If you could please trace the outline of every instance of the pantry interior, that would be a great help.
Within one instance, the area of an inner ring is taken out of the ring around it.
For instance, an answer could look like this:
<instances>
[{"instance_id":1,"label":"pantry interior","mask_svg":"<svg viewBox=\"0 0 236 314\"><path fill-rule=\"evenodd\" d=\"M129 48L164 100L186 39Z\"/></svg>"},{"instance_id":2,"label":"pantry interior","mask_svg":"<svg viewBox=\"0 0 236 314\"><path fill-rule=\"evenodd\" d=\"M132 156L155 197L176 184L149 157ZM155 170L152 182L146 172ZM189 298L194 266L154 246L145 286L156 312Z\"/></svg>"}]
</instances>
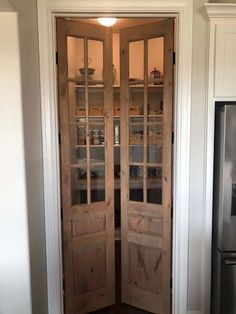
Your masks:
<instances>
[{"instance_id":1,"label":"pantry interior","mask_svg":"<svg viewBox=\"0 0 236 314\"><path fill-rule=\"evenodd\" d=\"M121 299L121 267L133 267L134 271L123 275L131 285L144 290L144 299L150 300L147 291L151 293L153 298L162 292L164 265L164 256L161 248L148 243L163 236L166 222L162 213L168 197L168 213L170 213L170 196L172 113L171 108L173 74L168 62L174 55L167 56L166 39L165 35L154 36L152 33L158 23L165 23L170 18L128 18L118 19L116 24L108 30L101 29L96 18L65 19L60 18L58 22L58 42L59 64L58 76L59 88L59 118L61 137L61 163L62 185L61 189L63 212L63 247L66 252L68 243L73 249L72 258L65 253L64 262L65 274L66 287L71 286L69 281L73 282L71 290L65 299L66 313L70 314L76 312L72 308L80 309L84 313L110 313L109 302L91 301L92 306L86 305L79 299L92 300L94 293L105 289L106 285L114 290L114 279L116 290L116 304L111 313L146 313L150 312L159 313L159 309L153 310L153 305L147 306L132 301ZM123 29L135 37L141 26L147 29L149 24L152 34L147 38L128 41L126 60L122 55L124 51L120 35ZM139 237L122 252L120 241L127 241L122 236L122 226L124 235L129 239L128 232ZM104 248L101 241L97 245L95 238L101 236L106 230L108 239ZM121 262L122 256L126 253L132 264ZM60 41L60 30L69 33ZM105 40L97 39L102 32L106 33ZM67 306L72 298L77 305ZM97 28L97 34L91 35L93 28ZM165 84L171 86L167 97L168 88L164 89ZM88 36L79 34L81 29L84 35L88 31ZM122 211L131 213L122 216ZM78 34L73 30L77 26ZM174 42L173 35L169 42ZM168 82L166 72L171 80ZM151 267L155 273L152 277ZM170 242L167 249L171 250ZM112 263L113 270L109 269ZM109 298L114 300L114 295ZM149 240L144 239L147 235Z\"/></svg>"},{"instance_id":2,"label":"pantry interior","mask_svg":"<svg viewBox=\"0 0 236 314\"><path fill-rule=\"evenodd\" d=\"M89 116L92 126L90 130L90 158L95 161L104 161L104 110L103 106L104 102L103 87L103 45L101 41L89 40L88 45L89 56L88 63L89 71L91 71L89 75L91 80L89 88ZM142 80L144 79L144 45L143 41L137 41L130 44L129 51L129 69L130 91L130 104L129 113L130 121L135 123L130 130L129 157L132 162L142 162L143 154L143 135L144 129L142 124L144 115L143 109L143 100L144 96ZM119 32L121 27L125 27L156 22L161 19L142 19L123 19L113 28L112 41L113 63L113 105L114 145L115 217L116 239L120 239L120 214L121 210L120 197L120 85L120 37ZM149 79L159 79L158 82L150 84L148 88L149 97L148 102L148 116L149 122L161 120L163 107L163 55L164 41L163 37L149 39L148 48L148 67ZM68 37L68 73L73 82L69 86L70 107L76 107L76 119L81 122L85 121L84 82L84 61L83 57L78 57L78 50L83 56L83 38ZM151 164L156 159L160 163L162 146L157 144L162 132L161 124L150 125L148 129L148 159ZM136 178L137 182L130 189L131 199L135 201L141 201L143 185L141 169L134 165L130 167L130 175ZM77 127L76 149L74 156L75 160L86 160L86 126ZM91 192L91 198L92 202L98 202L105 199L105 184L100 180L98 185L93 185ZM81 193L77 191L74 195L74 204L80 199L80 204L87 203L86 185L81 187ZM91 170L91 177L95 182L99 177L104 178L104 167L100 166ZM156 198L156 202L161 199L160 191L155 190L155 192L149 189L149 198ZM80 19L79 22L94 23L98 23L96 19ZM155 169L149 169L150 176L156 176ZM85 174L82 169L79 177L84 179ZM73 77L79 80L74 83Z\"/></svg>"}]
</instances>

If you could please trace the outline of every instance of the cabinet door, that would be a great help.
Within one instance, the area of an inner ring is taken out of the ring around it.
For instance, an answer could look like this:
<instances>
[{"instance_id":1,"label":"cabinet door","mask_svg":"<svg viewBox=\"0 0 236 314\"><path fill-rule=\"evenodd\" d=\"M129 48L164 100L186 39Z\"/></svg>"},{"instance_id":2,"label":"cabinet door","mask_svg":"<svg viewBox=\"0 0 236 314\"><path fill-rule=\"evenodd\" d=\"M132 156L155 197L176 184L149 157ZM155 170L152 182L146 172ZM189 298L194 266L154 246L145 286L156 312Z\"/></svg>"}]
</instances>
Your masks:
<instances>
[{"instance_id":1,"label":"cabinet door","mask_svg":"<svg viewBox=\"0 0 236 314\"><path fill-rule=\"evenodd\" d=\"M173 20L169 19L161 22L121 30L121 194L122 198L121 205L122 211L121 215L122 273L122 301L129 304L154 313L165 314L170 313L171 289L170 285L171 275L171 158L172 110L173 62Z\"/></svg>"},{"instance_id":2,"label":"cabinet door","mask_svg":"<svg viewBox=\"0 0 236 314\"><path fill-rule=\"evenodd\" d=\"M109 29L65 19L57 19L58 60L59 104L59 114L61 138L61 186L63 221L63 246L65 289L65 310L67 314L87 313L113 304L115 300L114 275L114 206L113 151L112 104L112 35Z\"/></svg>"},{"instance_id":3,"label":"cabinet door","mask_svg":"<svg viewBox=\"0 0 236 314\"><path fill-rule=\"evenodd\" d=\"M216 32L215 41L216 39L215 48L215 97L235 97L236 95L235 80L236 82L236 22L232 20L233 21L220 21L216 23Z\"/></svg>"}]
</instances>

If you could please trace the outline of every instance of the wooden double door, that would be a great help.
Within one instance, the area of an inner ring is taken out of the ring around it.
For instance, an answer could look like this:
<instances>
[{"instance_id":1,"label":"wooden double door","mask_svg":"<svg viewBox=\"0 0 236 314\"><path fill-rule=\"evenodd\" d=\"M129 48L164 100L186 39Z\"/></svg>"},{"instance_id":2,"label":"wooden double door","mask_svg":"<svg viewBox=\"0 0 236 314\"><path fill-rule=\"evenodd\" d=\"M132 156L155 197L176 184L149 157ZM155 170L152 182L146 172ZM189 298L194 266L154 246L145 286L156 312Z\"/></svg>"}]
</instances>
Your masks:
<instances>
[{"instance_id":1,"label":"wooden double door","mask_svg":"<svg viewBox=\"0 0 236 314\"><path fill-rule=\"evenodd\" d=\"M115 257L114 190L119 187L121 198L121 278L122 302L154 313L165 314L170 313L171 303L171 156L172 120L173 52L173 19L168 19L154 23L127 28L120 31L120 82L114 86L114 68L112 56L112 29L62 18L57 18L59 121L60 129L61 185L63 240L64 302L66 314L88 313L115 304ZM163 62L161 71L154 69L150 71L152 55L162 54ZM114 147L120 153L120 167L118 175L114 175ZM158 41L162 48L157 51L155 47ZM134 78L136 71L139 66L139 76Z\"/></svg>"}]
</instances>

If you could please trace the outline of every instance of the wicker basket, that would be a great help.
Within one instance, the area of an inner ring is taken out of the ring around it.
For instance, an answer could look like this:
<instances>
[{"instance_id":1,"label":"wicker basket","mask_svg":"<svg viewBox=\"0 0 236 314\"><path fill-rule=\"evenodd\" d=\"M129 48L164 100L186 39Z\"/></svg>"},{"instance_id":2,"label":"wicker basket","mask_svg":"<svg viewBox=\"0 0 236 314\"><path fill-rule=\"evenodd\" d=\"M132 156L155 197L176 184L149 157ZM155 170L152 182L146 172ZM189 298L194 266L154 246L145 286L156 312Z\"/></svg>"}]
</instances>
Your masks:
<instances>
[{"instance_id":1,"label":"wicker basket","mask_svg":"<svg viewBox=\"0 0 236 314\"><path fill-rule=\"evenodd\" d=\"M140 144L138 145L143 144L143 136L139 134L130 134L129 139L129 143L135 145Z\"/></svg>"}]
</instances>

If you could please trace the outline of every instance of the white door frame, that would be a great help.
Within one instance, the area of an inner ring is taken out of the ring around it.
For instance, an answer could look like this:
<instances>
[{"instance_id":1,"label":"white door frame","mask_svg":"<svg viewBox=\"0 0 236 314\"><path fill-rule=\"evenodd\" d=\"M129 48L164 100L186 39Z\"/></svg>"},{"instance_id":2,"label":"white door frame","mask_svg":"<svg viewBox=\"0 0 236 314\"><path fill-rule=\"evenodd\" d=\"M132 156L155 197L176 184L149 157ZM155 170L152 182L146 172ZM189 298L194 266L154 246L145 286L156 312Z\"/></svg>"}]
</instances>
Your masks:
<instances>
[{"instance_id":1,"label":"white door frame","mask_svg":"<svg viewBox=\"0 0 236 314\"><path fill-rule=\"evenodd\" d=\"M173 275L172 286L172 314L187 314L188 268L188 244L189 214L189 173L190 151L190 124L191 90L192 40L192 18L193 13L192 0L179 1L175 0L151 0L147 1L135 0L135 6L132 6L132 0L128 1L110 0L111 1L89 0L39 0L38 5L39 39L40 62L41 98L42 122L43 154L44 182L45 224L46 236L46 250L48 301L48 314L63 314L62 263L61 230L60 189L59 156L58 131L57 86L57 77L55 59L55 16L98 16L111 15L123 17L144 17L169 16L176 17L176 49L177 53L175 79L175 114L174 118L175 132L175 142L173 156L173 206L174 210L173 221L173 244L172 271Z\"/></svg>"}]
</instances>

